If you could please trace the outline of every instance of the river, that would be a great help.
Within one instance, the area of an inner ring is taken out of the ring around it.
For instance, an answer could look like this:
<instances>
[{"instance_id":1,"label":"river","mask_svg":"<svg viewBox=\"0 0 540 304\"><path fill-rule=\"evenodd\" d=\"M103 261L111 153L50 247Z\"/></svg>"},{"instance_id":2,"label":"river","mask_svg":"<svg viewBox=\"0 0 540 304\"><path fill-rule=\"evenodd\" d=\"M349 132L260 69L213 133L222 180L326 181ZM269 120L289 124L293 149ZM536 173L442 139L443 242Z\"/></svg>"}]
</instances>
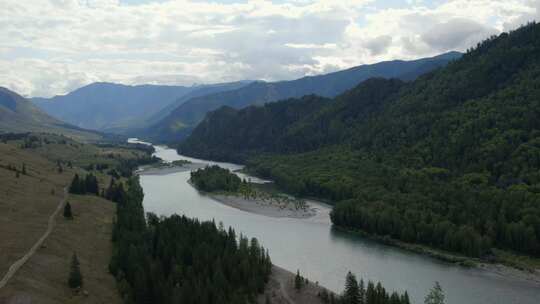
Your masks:
<instances>
[{"instance_id":1,"label":"river","mask_svg":"<svg viewBox=\"0 0 540 304\"><path fill-rule=\"evenodd\" d=\"M184 214L190 217L221 222L250 237L256 237L269 250L273 263L295 273L297 269L305 276L337 292L342 292L345 275L349 270L365 280L380 281L389 290L408 291L414 303L421 303L435 281L439 281L446 294L446 303L451 304L540 304L540 284L516 278L506 277L490 271L460 267L393 247L381 244L347 233L333 230L328 216L330 209L323 205L319 205L320 213L315 217L307 219L275 218L245 212L219 203L206 196L200 194L188 184L189 172L180 172L153 174L141 173L141 183L145 193L144 204L145 210L160 215ZM186 159L195 162L216 164L233 170L240 169L239 165L200 160L178 155L175 150L157 145L155 155L166 161Z\"/></svg>"}]
</instances>

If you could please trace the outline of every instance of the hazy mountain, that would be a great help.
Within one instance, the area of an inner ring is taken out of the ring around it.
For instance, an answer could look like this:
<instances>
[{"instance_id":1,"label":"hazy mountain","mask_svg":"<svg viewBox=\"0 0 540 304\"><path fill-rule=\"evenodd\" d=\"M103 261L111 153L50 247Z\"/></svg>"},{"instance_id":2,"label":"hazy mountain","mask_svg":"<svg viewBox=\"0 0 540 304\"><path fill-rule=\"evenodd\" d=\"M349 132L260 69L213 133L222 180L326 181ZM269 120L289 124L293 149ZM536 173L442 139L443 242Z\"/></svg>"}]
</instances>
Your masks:
<instances>
[{"instance_id":1,"label":"hazy mountain","mask_svg":"<svg viewBox=\"0 0 540 304\"><path fill-rule=\"evenodd\" d=\"M32 98L35 104L52 116L80 127L116 133L125 133L132 129L138 129L146 127L160 120L188 99L202 95L229 90L236 89L250 83L247 81L239 81L239 82L192 86L188 87L182 86L144 85L131 86L111 83L95 83L88 85L62 96L56 96L52 98Z\"/></svg>"},{"instance_id":2,"label":"hazy mountain","mask_svg":"<svg viewBox=\"0 0 540 304\"><path fill-rule=\"evenodd\" d=\"M110 83L94 83L78 89L65 95L48 98L33 98L34 103L43 110L52 116L77 126L90 129L103 130L121 128L136 124L170 104L180 97L192 91L196 87L149 85L142 85L132 86Z\"/></svg>"},{"instance_id":3,"label":"hazy mountain","mask_svg":"<svg viewBox=\"0 0 540 304\"><path fill-rule=\"evenodd\" d=\"M168 115L179 106L188 100L201 96L232 90L238 89L247 85L254 81L245 80L245 81L232 82L228 83L222 83L206 85L202 85L198 86L183 96L179 98L162 109L153 115L145 121L145 124L149 126L155 124Z\"/></svg>"},{"instance_id":4,"label":"hazy mountain","mask_svg":"<svg viewBox=\"0 0 540 304\"><path fill-rule=\"evenodd\" d=\"M0 132L48 132L62 134L81 139L97 139L102 136L97 133L81 129L70 125L48 115L38 108L29 100L6 88L0 87Z\"/></svg>"},{"instance_id":5,"label":"hazy mountain","mask_svg":"<svg viewBox=\"0 0 540 304\"><path fill-rule=\"evenodd\" d=\"M180 140L186 137L208 112L225 105L238 109L249 105L265 103L282 99L300 97L305 95L314 94L324 97L333 97L353 87L359 83L371 77L398 78L404 80L412 80L424 73L445 65L450 61L460 57L460 52L450 52L434 57L410 61L396 60L367 65L363 65L345 70L324 75L304 77L293 81L283 81L270 83L266 82L255 82L236 90L202 96L190 99L178 107L162 120L146 130L141 134L150 139L158 141L169 141Z\"/></svg>"}]
</instances>

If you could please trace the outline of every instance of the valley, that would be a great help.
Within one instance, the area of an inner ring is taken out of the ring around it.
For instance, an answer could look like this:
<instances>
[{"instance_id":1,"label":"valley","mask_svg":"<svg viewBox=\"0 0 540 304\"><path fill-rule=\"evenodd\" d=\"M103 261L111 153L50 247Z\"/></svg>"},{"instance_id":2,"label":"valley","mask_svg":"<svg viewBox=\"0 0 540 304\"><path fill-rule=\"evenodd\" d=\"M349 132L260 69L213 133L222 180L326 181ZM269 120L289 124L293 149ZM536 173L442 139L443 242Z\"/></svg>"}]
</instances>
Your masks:
<instances>
[{"instance_id":1,"label":"valley","mask_svg":"<svg viewBox=\"0 0 540 304\"><path fill-rule=\"evenodd\" d=\"M6 0L0 11L5 18L0 55L0 235L0 304L68 303L187 304L538 304L540 299L540 23L540 6L530 0L354 1L184 0L26 1Z\"/></svg>"},{"instance_id":2,"label":"valley","mask_svg":"<svg viewBox=\"0 0 540 304\"><path fill-rule=\"evenodd\" d=\"M341 292L344 282L344 275L349 270L363 278L380 281L390 290L402 291L407 290L414 304L420 302L428 291L434 280L438 280L445 289L447 303L507 303L519 297L519 303L535 303L538 296L538 280L524 272L514 271L508 268L485 265L478 268L469 268L431 258L352 234L332 228L329 216L331 209L325 205L317 204L318 212L316 216L304 219L271 217L241 210L221 203L193 188L188 182L190 175L188 171L157 173L153 172L149 174L141 173L141 184L145 192L143 204L146 211L165 216L180 214L205 220L213 220L217 223L222 222L226 227L230 225L239 232L264 240L264 244L269 250L273 263L292 272L298 269L313 282L317 282L335 292ZM187 159L193 164L199 163L217 165L235 171L242 168L238 165L198 159L177 155L173 149L156 146L156 155L167 161ZM328 263L328 257L332 257L332 262Z\"/></svg>"}]
</instances>

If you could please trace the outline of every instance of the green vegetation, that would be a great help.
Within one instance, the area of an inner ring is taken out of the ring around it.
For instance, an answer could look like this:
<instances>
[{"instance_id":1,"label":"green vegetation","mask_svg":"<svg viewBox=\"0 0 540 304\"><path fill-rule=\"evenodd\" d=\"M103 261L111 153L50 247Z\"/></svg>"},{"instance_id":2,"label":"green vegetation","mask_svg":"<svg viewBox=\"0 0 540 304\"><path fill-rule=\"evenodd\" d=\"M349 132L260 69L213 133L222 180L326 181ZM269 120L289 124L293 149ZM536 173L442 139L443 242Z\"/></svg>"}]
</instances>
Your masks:
<instances>
[{"instance_id":1,"label":"green vegetation","mask_svg":"<svg viewBox=\"0 0 540 304\"><path fill-rule=\"evenodd\" d=\"M400 294L396 292L388 293L384 287L382 286L380 282L375 285L373 282L369 281L366 288L363 280L357 281L356 276L349 271L346 277L345 288L343 294L337 298L332 294L329 295L326 291L319 296L324 303L356 304L409 304L410 300L407 292Z\"/></svg>"},{"instance_id":2,"label":"green vegetation","mask_svg":"<svg viewBox=\"0 0 540 304\"><path fill-rule=\"evenodd\" d=\"M64 218L69 219L73 219L72 208L70 203L68 202L67 201L64 207L63 214Z\"/></svg>"},{"instance_id":3,"label":"green vegetation","mask_svg":"<svg viewBox=\"0 0 540 304\"><path fill-rule=\"evenodd\" d=\"M99 186L97 178L92 173L88 173L85 178L80 178L78 174L75 174L73 179L69 188L69 193L82 195L85 194L92 194L99 195Z\"/></svg>"},{"instance_id":4,"label":"green vegetation","mask_svg":"<svg viewBox=\"0 0 540 304\"><path fill-rule=\"evenodd\" d=\"M68 280L68 286L71 288L81 288L83 285L83 277L80 270L80 266L76 253L73 253L71 262L70 267L69 277Z\"/></svg>"},{"instance_id":5,"label":"green vegetation","mask_svg":"<svg viewBox=\"0 0 540 304\"><path fill-rule=\"evenodd\" d=\"M120 291L126 303L253 303L257 295L262 293L271 271L271 262L267 252L261 247L256 239L249 240L241 235L238 240L233 229L226 231L217 227L214 222L202 222L177 215L162 219L150 213L146 222L142 205L143 193L137 178L128 179L126 199L117 205L117 217L113 231L114 253L110 265L110 271L118 279Z\"/></svg>"},{"instance_id":6,"label":"green vegetation","mask_svg":"<svg viewBox=\"0 0 540 304\"><path fill-rule=\"evenodd\" d=\"M190 180L196 188L202 191L209 192L221 191L228 192L238 192L244 182L236 175L228 170L215 165L213 166L208 166L202 169L200 169L191 172L191 178Z\"/></svg>"},{"instance_id":7,"label":"green vegetation","mask_svg":"<svg viewBox=\"0 0 540 304\"><path fill-rule=\"evenodd\" d=\"M444 304L444 300L445 298L444 293L439 283L437 282L436 282L434 287L431 289L429 293L426 297L424 303L427 304Z\"/></svg>"},{"instance_id":8,"label":"green vegetation","mask_svg":"<svg viewBox=\"0 0 540 304\"><path fill-rule=\"evenodd\" d=\"M221 160L245 161L250 171L275 181L282 187L295 194L325 198L337 203L330 217L335 225L407 242L421 244L474 257L492 257L495 248L539 257L540 250L540 24L532 23L513 32L490 38L447 66L406 84L398 80L370 79L311 113L293 113L289 121L276 119L283 113L282 107L294 110L294 104L307 103L306 98L232 112L223 110L210 114L179 149L184 153L215 157ZM258 130L269 132L268 136ZM233 134L223 139L224 134Z\"/></svg>"},{"instance_id":9,"label":"green vegetation","mask_svg":"<svg viewBox=\"0 0 540 304\"><path fill-rule=\"evenodd\" d=\"M206 94L189 100L172 111L167 116L144 132L143 136L151 138L155 141L168 142L185 139L195 127L200 128L201 123L206 125L205 114L225 106L231 109L238 109L252 105L260 105L265 103L313 94L326 97L333 97L344 92L370 77L393 77L405 80L413 79L424 73L445 65L453 59L458 58L462 54L455 52L451 52L431 58L426 58L410 61L381 62L370 65L364 65L332 73L302 78L290 81L281 81L272 83L256 81L234 90L227 90L214 94ZM208 153L221 153L217 149ZM250 144L246 141L241 144Z\"/></svg>"}]
</instances>

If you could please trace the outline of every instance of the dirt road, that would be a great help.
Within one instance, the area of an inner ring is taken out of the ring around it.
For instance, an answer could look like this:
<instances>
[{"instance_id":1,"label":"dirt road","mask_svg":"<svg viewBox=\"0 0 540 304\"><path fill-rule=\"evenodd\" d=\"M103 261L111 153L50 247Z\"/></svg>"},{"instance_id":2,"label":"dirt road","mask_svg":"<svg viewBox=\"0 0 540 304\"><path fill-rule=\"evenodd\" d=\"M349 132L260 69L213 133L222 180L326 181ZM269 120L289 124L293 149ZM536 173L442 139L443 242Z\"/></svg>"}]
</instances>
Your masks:
<instances>
[{"instance_id":1,"label":"dirt road","mask_svg":"<svg viewBox=\"0 0 540 304\"><path fill-rule=\"evenodd\" d=\"M24 256L12 264L0 282L0 289L4 287L8 282L15 274L34 254L41 246L50 234L55 226L57 214L62 210L67 199L68 193L66 188L64 188L64 196L53 213L49 217L46 231L41 237L30 249Z\"/></svg>"}]
</instances>

